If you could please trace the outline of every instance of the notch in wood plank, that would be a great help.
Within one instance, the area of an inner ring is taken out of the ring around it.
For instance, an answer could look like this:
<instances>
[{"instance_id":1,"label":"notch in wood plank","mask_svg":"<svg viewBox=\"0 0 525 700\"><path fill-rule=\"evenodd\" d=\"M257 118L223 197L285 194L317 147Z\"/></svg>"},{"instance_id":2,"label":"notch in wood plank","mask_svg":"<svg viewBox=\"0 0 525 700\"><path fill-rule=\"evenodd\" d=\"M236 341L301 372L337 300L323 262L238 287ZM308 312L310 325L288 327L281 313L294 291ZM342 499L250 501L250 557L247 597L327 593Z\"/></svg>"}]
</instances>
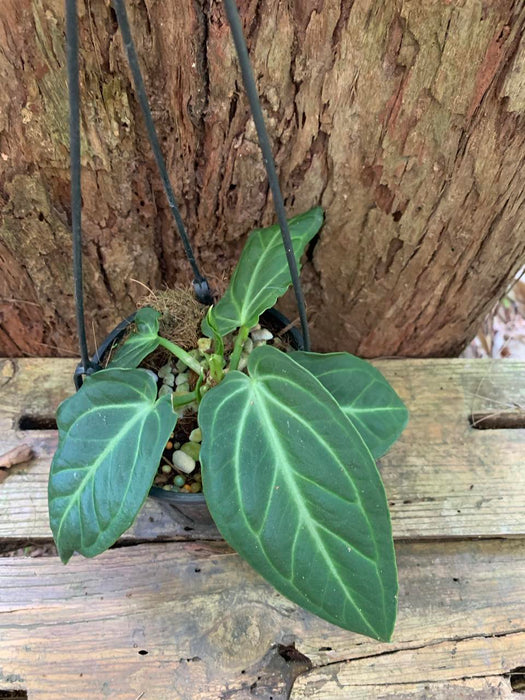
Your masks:
<instances>
[{"instance_id":1,"label":"notch in wood plank","mask_svg":"<svg viewBox=\"0 0 525 700\"><path fill-rule=\"evenodd\" d=\"M18 429L26 431L35 430L57 430L57 424L54 416L23 415L18 419Z\"/></svg>"},{"instance_id":2,"label":"notch in wood plank","mask_svg":"<svg viewBox=\"0 0 525 700\"><path fill-rule=\"evenodd\" d=\"M474 412L469 415L469 422L472 428L483 430L506 429L525 429L525 410L515 410L517 411L494 412L496 411Z\"/></svg>"},{"instance_id":3,"label":"notch in wood plank","mask_svg":"<svg viewBox=\"0 0 525 700\"><path fill-rule=\"evenodd\" d=\"M525 666L521 666L511 670L509 673L510 682L513 693L521 693L525 694Z\"/></svg>"}]
</instances>

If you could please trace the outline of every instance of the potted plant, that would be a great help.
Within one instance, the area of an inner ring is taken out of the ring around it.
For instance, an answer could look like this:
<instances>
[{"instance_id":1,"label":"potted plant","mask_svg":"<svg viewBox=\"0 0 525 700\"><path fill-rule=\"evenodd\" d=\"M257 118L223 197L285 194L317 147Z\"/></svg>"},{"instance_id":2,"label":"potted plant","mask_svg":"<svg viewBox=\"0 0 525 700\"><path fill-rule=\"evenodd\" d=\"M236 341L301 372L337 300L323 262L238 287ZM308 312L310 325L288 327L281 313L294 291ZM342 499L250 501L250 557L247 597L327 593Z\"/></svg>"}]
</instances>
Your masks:
<instances>
[{"instance_id":1,"label":"potted plant","mask_svg":"<svg viewBox=\"0 0 525 700\"><path fill-rule=\"evenodd\" d=\"M49 478L49 509L51 526L61 559L66 563L75 551L92 557L109 548L132 523L147 496L167 442L186 409L197 408L199 429L193 438L201 467L202 488L209 511L225 540L286 597L332 623L380 640L391 639L397 604L397 573L387 501L375 460L387 451L407 424L407 409L379 371L366 362L343 352L324 354L296 351L287 353L248 336L265 310L270 309L292 283L278 225L251 232L225 295L208 310L201 324L203 336L192 353L159 335L159 312L146 306L136 313L135 329L119 347L107 367L86 378L80 390L61 404L57 416L59 442ZM322 227L323 212L319 207L288 221L297 263L306 245ZM139 366L159 346L172 354L177 368L175 391L159 391L159 376Z\"/></svg>"}]
</instances>

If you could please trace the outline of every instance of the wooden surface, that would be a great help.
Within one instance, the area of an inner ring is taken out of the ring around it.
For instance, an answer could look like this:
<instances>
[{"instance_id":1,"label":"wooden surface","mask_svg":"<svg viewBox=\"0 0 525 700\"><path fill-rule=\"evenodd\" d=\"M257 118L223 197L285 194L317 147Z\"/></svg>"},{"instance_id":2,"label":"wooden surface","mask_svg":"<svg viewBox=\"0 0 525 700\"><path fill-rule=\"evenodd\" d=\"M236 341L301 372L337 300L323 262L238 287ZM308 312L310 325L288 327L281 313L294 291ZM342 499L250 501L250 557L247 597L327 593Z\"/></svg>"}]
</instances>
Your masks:
<instances>
[{"instance_id":1,"label":"wooden surface","mask_svg":"<svg viewBox=\"0 0 525 700\"><path fill-rule=\"evenodd\" d=\"M140 520L116 548L90 561L76 555L66 568L55 556L34 558L20 556L0 558L0 691L24 689L30 699L205 700L256 698L282 700L476 698L513 698L525 661L525 429L476 430L468 423L470 414L522 415L525 404L525 365L503 361L430 361L376 362L406 401L412 414L408 430L381 465L393 514L400 582L399 614L392 644L381 644L339 629L302 610L278 594L222 541L210 541L209 533L189 533L174 525L155 504L149 504ZM0 452L27 441L37 453L34 461L13 468L0 487L0 543L6 546L17 541L45 541L49 536L45 503L45 480L56 438L54 431L18 430L20 415L49 420L58 402L70 393L72 362L64 360L8 360L0 363ZM186 542L189 535L203 540Z\"/></svg>"},{"instance_id":2,"label":"wooden surface","mask_svg":"<svg viewBox=\"0 0 525 700\"><path fill-rule=\"evenodd\" d=\"M370 685L403 698L404 684L444 686L464 679L509 685L504 673L525 664L525 543L518 541L489 540L478 542L401 543L397 546L400 577L399 618L392 644L381 644L336 628L307 613L280 596L223 543L162 543L115 549L89 562L77 556L66 568L55 558L25 559L8 557L0 562L1 687L24 687L35 700L104 698L133 700L143 692L146 700L248 697L287 698L286 688L276 684L271 672L277 645L294 645L314 666L296 680L291 698L370 698ZM249 688L256 682L259 690L250 695ZM425 697L436 697L429 689Z\"/></svg>"},{"instance_id":3,"label":"wooden surface","mask_svg":"<svg viewBox=\"0 0 525 700\"><path fill-rule=\"evenodd\" d=\"M505 416L506 411L515 414L521 408L525 425L525 363L502 363L479 360L398 360L375 362L409 406L410 423L399 441L379 464L390 503L395 538L489 537L502 535L525 536L525 511L523 500L525 477L522 429L473 430L468 419L472 413ZM22 441L33 445L36 458L29 466L17 468L0 489L0 538L19 537L34 539L50 537L47 513L47 479L50 462L56 446L56 431L19 431L17 427L21 414L37 419L52 419L56 405L73 391L71 377L75 362L55 359L29 360L4 360L0 368L2 409L0 413L0 432L7 450ZM138 538L187 537L187 531L167 517L157 504L149 501L129 536ZM198 536L206 539L217 537L215 529L210 527L199 531Z\"/></svg>"}]
</instances>

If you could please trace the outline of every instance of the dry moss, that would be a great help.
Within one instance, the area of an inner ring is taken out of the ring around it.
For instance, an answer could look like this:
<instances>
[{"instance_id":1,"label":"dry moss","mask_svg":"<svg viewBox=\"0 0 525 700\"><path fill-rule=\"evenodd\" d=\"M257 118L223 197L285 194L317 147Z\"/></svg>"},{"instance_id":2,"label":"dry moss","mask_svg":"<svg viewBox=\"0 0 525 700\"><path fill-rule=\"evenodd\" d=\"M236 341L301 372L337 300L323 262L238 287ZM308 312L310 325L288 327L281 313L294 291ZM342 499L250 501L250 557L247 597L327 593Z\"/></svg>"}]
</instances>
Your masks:
<instances>
[{"instance_id":1,"label":"dry moss","mask_svg":"<svg viewBox=\"0 0 525 700\"><path fill-rule=\"evenodd\" d=\"M159 327L160 335L173 342L185 349L189 350L197 346L197 340L201 336L200 325L208 309L197 301L192 290L185 288L175 288L152 292L140 300L138 307L150 306L163 314L159 320Z\"/></svg>"}]
</instances>

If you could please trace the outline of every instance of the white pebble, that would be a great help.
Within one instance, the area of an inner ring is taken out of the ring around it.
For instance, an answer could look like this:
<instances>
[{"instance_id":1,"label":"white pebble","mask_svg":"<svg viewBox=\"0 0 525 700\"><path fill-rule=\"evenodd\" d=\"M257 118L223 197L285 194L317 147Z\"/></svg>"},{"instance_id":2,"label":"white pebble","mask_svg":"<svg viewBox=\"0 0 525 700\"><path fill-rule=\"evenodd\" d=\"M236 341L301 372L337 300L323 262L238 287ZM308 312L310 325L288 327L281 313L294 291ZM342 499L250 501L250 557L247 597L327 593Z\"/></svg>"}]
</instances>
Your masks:
<instances>
[{"instance_id":1,"label":"white pebble","mask_svg":"<svg viewBox=\"0 0 525 700\"><path fill-rule=\"evenodd\" d=\"M187 365L181 360L178 360L175 366L177 371L179 372L183 372L187 369Z\"/></svg>"},{"instance_id":2,"label":"white pebble","mask_svg":"<svg viewBox=\"0 0 525 700\"><path fill-rule=\"evenodd\" d=\"M197 429L192 430L189 436L189 441L191 442L200 443L202 440L202 433L200 428L195 428Z\"/></svg>"},{"instance_id":3,"label":"white pebble","mask_svg":"<svg viewBox=\"0 0 525 700\"><path fill-rule=\"evenodd\" d=\"M164 378L168 376L172 371L171 364L167 363L159 369L158 374L159 378Z\"/></svg>"},{"instance_id":4,"label":"white pebble","mask_svg":"<svg viewBox=\"0 0 525 700\"><path fill-rule=\"evenodd\" d=\"M173 387L175 382L175 378L173 374L170 373L170 374L166 376L163 380L163 384L170 387Z\"/></svg>"},{"instance_id":5,"label":"white pebble","mask_svg":"<svg viewBox=\"0 0 525 700\"><path fill-rule=\"evenodd\" d=\"M191 473L195 470L196 464L195 460L187 454L180 450L178 450L173 453L172 457L172 461L175 467L181 471L187 474Z\"/></svg>"},{"instance_id":6,"label":"white pebble","mask_svg":"<svg viewBox=\"0 0 525 700\"><path fill-rule=\"evenodd\" d=\"M169 386L165 384L163 384L158 393L158 396L161 397L168 394L170 395L173 393L173 389Z\"/></svg>"},{"instance_id":7,"label":"white pebble","mask_svg":"<svg viewBox=\"0 0 525 700\"><path fill-rule=\"evenodd\" d=\"M239 361L237 369L240 371L242 371L247 367L248 361L249 356L243 353L240 358Z\"/></svg>"},{"instance_id":8,"label":"white pebble","mask_svg":"<svg viewBox=\"0 0 525 700\"><path fill-rule=\"evenodd\" d=\"M189 384L186 382L179 384L176 389L176 393L179 394L189 393Z\"/></svg>"},{"instance_id":9,"label":"white pebble","mask_svg":"<svg viewBox=\"0 0 525 700\"><path fill-rule=\"evenodd\" d=\"M243 348L243 352L249 355L252 351L254 346L251 338L247 338L244 344Z\"/></svg>"},{"instance_id":10,"label":"white pebble","mask_svg":"<svg viewBox=\"0 0 525 700\"><path fill-rule=\"evenodd\" d=\"M197 343L199 351L204 354L205 353L211 349L211 338L203 337L198 339Z\"/></svg>"},{"instance_id":11,"label":"white pebble","mask_svg":"<svg viewBox=\"0 0 525 700\"><path fill-rule=\"evenodd\" d=\"M179 373L175 379L175 384L178 386L185 383L188 383L188 374L186 373Z\"/></svg>"},{"instance_id":12,"label":"white pebble","mask_svg":"<svg viewBox=\"0 0 525 700\"><path fill-rule=\"evenodd\" d=\"M259 329L251 332L251 337L254 342L267 341L273 339L273 334L269 330L265 329Z\"/></svg>"}]
</instances>

